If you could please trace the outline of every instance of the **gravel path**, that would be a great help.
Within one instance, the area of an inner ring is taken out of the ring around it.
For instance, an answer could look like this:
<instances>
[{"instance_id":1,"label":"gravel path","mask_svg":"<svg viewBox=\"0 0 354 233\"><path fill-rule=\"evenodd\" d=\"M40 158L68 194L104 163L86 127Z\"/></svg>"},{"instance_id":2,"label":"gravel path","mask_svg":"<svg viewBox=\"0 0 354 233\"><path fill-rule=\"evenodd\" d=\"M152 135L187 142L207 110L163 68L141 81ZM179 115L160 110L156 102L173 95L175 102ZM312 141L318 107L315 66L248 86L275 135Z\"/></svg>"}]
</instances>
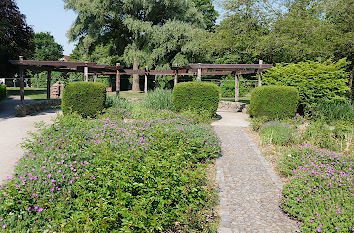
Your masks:
<instances>
[{"instance_id":1,"label":"gravel path","mask_svg":"<svg viewBox=\"0 0 354 233\"><path fill-rule=\"evenodd\" d=\"M212 124L217 134L222 139L222 156L216 162L216 170L217 168L216 181L219 186L220 193L219 214L221 218L219 230L220 233L273 232L298 232L296 222L290 219L283 213L279 207L279 192L282 187L281 181L269 166L267 162L243 128L249 124L242 113L231 113L219 112L223 119Z\"/></svg>"},{"instance_id":2,"label":"gravel path","mask_svg":"<svg viewBox=\"0 0 354 233\"><path fill-rule=\"evenodd\" d=\"M18 103L18 98L10 98L9 99L0 103L0 149L0 184L4 182L8 176L10 176L14 170L15 164L22 156L24 152L19 144L23 141L23 139L29 136L27 132L30 131L35 131L34 123L42 121L45 123L51 123L51 119L56 116L56 112L52 110L50 111L41 113L34 116L18 117L14 117L14 108Z\"/></svg>"}]
</instances>

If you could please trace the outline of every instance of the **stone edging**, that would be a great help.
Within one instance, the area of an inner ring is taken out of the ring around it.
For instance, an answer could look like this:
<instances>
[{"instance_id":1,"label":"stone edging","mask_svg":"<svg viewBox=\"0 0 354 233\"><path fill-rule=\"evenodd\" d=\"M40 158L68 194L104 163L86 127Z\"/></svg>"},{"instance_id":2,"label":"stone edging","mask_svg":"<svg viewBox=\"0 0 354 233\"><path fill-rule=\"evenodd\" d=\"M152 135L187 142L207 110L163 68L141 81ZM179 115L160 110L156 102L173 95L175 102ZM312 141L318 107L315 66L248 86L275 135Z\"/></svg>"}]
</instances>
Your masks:
<instances>
[{"instance_id":1,"label":"stone edging","mask_svg":"<svg viewBox=\"0 0 354 233\"><path fill-rule=\"evenodd\" d=\"M31 115L41 111L50 109L55 108L59 108L61 104L61 99L54 99L50 100L38 101L32 103L26 104L21 104L16 106L15 109L15 116L22 116Z\"/></svg>"}]
</instances>

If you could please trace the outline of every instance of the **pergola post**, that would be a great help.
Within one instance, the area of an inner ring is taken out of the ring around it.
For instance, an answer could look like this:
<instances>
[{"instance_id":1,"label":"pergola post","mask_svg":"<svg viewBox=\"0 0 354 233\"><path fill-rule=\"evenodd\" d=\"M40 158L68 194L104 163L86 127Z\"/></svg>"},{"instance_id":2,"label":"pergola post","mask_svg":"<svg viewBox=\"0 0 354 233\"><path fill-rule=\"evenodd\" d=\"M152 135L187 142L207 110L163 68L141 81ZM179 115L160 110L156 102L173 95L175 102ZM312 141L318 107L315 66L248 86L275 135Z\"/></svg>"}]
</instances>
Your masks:
<instances>
[{"instance_id":1,"label":"pergola post","mask_svg":"<svg viewBox=\"0 0 354 233\"><path fill-rule=\"evenodd\" d=\"M116 63L117 70L116 71L116 94L117 98L119 96L120 88L120 80L121 82L120 77L120 73L118 69L118 68L120 65L120 63Z\"/></svg>"},{"instance_id":2,"label":"pergola post","mask_svg":"<svg viewBox=\"0 0 354 233\"><path fill-rule=\"evenodd\" d=\"M147 93L148 91L148 76L147 75L148 69L147 65L145 68L145 72L144 77L145 75L144 86L144 92Z\"/></svg>"},{"instance_id":3,"label":"pergola post","mask_svg":"<svg viewBox=\"0 0 354 233\"><path fill-rule=\"evenodd\" d=\"M197 81L201 81L202 71L202 69L200 68L198 68L197 73ZM202 63L197 63L200 64Z\"/></svg>"},{"instance_id":4,"label":"pergola post","mask_svg":"<svg viewBox=\"0 0 354 233\"><path fill-rule=\"evenodd\" d=\"M258 71L259 74L258 79L258 85L259 87L262 86L262 69L261 69L263 64L263 60L259 60L260 69Z\"/></svg>"},{"instance_id":5,"label":"pergola post","mask_svg":"<svg viewBox=\"0 0 354 233\"><path fill-rule=\"evenodd\" d=\"M88 82L88 70L89 72L88 66L85 66L84 69L84 81L87 82Z\"/></svg>"},{"instance_id":6,"label":"pergola post","mask_svg":"<svg viewBox=\"0 0 354 233\"><path fill-rule=\"evenodd\" d=\"M24 67L20 65L19 68L20 84L20 97L22 104L24 101ZM19 56L19 61L22 62L23 60L23 56Z\"/></svg>"},{"instance_id":7,"label":"pergola post","mask_svg":"<svg viewBox=\"0 0 354 233\"><path fill-rule=\"evenodd\" d=\"M174 86L176 86L178 82L178 70L175 71L174 80Z\"/></svg>"},{"instance_id":8,"label":"pergola post","mask_svg":"<svg viewBox=\"0 0 354 233\"><path fill-rule=\"evenodd\" d=\"M50 92L51 78L51 73L50 69L47 73L47 98L49 101L50 97Z\"/></svg>"},{"instance_id":9,"label":"pergola post","mask_svg":"<svg viewBox=\"0 0 354 233\"><path fill-rule=\"evenodd\" d=\"M239 101L239 75L236 71L235 76L235 102Z\"/></svg>"},{"instance_id":10,"label":"pergola post","mask_svg":"<svg viewBox=\"0 0 354 233\"><path fill-rule=\"evenodd\" d=\"M97 73L94 73L93 77L93 81L96 82L97 80Z\"/></svg>"}]
</instances>

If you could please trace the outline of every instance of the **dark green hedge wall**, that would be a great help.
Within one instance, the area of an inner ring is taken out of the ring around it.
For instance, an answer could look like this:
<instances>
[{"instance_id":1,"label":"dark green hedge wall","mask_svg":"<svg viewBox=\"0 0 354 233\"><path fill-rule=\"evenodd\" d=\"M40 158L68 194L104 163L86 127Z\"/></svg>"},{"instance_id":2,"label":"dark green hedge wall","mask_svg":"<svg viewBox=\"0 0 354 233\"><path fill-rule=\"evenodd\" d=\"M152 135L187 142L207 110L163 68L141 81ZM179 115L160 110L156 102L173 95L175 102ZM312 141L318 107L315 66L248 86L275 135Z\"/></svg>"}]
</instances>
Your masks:
<instances>
[{"instance_id":1,"label":"dark green hedge wall","mask_svg":"<svg viewBox=\"0 0 354 233\"><path fill-rule=\"evenodd\" d=\"M103 83L83 82L72 82L65 87L63 92L62 107L63 114L66 114L75 112L79 114L84 117L93 117L103 110L106 97L106 88Z\"/></svg>"},{"instance_id":2,"label":"dark green hedge wall","mask_svg":"<svg viewBox=\"0 0 354 233\"><path fill-rule=\"evenodd\" d=\"M184 110L192 109L197 111L203 109L209 111L210 114L213 115L215 114L218 107L219 97L218 87L214 83L198 82L182 82L184 83L179 83L174 87L173 92L173 102L174 106L177 111Z\"/></svg>"},{"instance_id":3,"label":"dark green hedge wall","mask_svg":"<svg viewBox=\"0 0 354 233\"><path fill-rule=\"evenodd\" d=\"M264 86L258 87L253 90L251 94L251 100L249 108L249 112L251 116L259 117L260 116L265 116L271 119L281 119L292 116L296 113L299 102L299 91L294 87L269 85L271 86Z\"/></svg>"}]
</instances>

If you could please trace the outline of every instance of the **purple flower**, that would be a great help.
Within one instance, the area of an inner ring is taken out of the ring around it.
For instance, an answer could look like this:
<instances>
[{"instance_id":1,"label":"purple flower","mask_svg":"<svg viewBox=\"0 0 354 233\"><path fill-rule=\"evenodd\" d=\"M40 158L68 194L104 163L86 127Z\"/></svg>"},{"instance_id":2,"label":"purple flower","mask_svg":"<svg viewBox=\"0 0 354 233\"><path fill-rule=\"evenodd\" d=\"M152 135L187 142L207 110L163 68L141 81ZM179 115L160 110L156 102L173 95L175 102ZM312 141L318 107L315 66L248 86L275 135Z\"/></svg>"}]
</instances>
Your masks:
<instances>
[{"instance_id":1,"label":"purple flower","mask_svg":"<svg viewBox=\"0 0 354 233\"><path fill-rule=\"evenodd\" d=\"M5 223L4 225L3 223L2 228L5 229L6 227Z\"/></svg>"},{"instance_id":2,"label":"purple flower","mask_svg":"<svg viewBox=\"0 0 354 233\"><path fill-rule=\"evenodd\" d=\"M27 211L30 211L31 209L31 207L29 207L28 206Z\"/></svg>"},{"instance_id":3,"label":"purple flower","mask_svg":"<svg viewBox=\"0 0 354 233\"><path fill-rule=\"evenodd\" d=\"M322 232L322 229L321 228L317 228L317 232Z\"/></svg>"},{"instance_id":4,"label":"purple flower","mask_svg":"<svg viewBox=\"0 0 354 233\"><path fill-rule=\"evenodd\" d=\"M41 209L38 209L37 213L38 211L39 213L43 211L43 208L39 208Z\"/></svg>"}]
</instances>

